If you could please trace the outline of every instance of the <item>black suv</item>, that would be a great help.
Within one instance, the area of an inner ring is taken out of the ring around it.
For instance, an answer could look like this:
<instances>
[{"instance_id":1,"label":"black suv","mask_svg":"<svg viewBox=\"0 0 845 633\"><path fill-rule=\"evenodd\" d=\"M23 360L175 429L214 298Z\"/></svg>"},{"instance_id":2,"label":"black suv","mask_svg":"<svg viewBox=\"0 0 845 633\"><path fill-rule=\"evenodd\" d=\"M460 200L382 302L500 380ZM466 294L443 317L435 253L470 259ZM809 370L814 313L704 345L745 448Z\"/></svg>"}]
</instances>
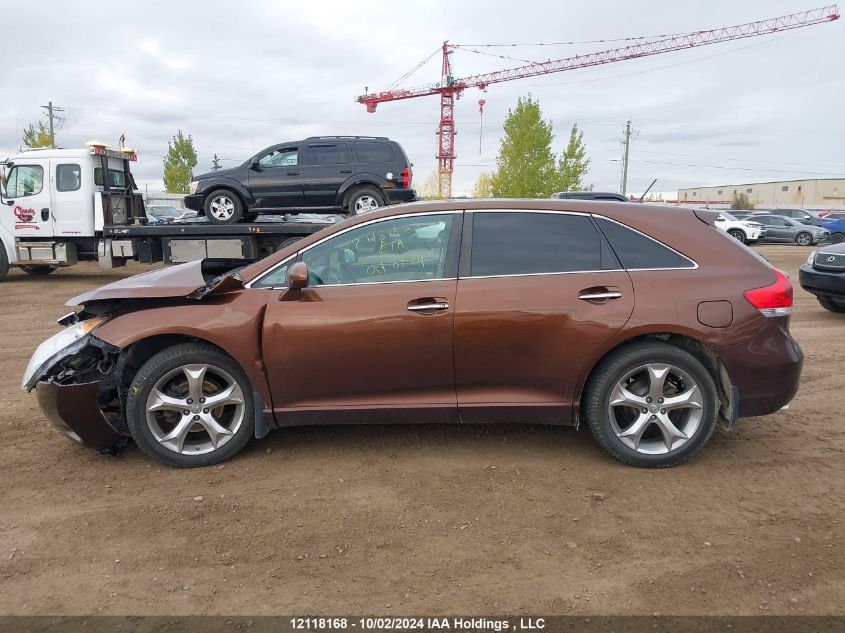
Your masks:
<instances>
[{"instance_id":1,"label":"black suv","mask_svg":"<svg viewBox=\"0 0 845 633\"><path fill-rule=\"evenodd\" d=\"M343 211L356 214L387 205L415 200L417 195L411 187L412 167L401 145L385 137L321 136L293 142L274 145L263 150L239 166L195 176L191 183L191 194L185 198L185 206L206 216L212 224L232 224L242 221L252 221L260 214L283 213L300 210Z\"/></svg>"}]
</instances>

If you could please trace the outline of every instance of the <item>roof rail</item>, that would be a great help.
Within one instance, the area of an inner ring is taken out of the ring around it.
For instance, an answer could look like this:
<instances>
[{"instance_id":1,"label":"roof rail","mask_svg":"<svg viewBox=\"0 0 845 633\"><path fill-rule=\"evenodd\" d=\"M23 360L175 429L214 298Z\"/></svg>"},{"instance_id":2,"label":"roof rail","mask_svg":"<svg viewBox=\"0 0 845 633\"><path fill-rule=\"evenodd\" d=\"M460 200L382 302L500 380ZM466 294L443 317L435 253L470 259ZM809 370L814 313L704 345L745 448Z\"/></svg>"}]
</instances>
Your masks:
<instances>
[{"instance_id":1,"label":"roof rail","mask_svg":"<svg viewBox=\"0 0 845 633\"><path fill-rule=\"evenodd\" d=\"M315 136L309 137L305 139L306 141L328 139L356 139L379 140L389 140L388 137L380 136L362 136L340 135L327 135L325 136Z\"/></svg>"}]
</instances>

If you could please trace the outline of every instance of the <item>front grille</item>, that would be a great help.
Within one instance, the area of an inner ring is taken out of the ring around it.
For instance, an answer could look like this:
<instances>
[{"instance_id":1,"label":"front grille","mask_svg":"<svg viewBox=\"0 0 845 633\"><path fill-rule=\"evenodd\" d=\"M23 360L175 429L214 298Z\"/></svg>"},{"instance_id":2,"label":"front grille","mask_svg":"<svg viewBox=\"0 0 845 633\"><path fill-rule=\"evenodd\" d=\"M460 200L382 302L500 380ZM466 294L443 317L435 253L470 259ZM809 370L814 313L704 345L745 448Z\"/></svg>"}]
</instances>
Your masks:
<instances>
[{"instance_id":1,"label":"front grille","mask_svg":"<svg viewBox=\"0 0 845 633\"><path fill-rule=\"evenodd\" d=\"M816 253L814 261L814 268L822 270L841 271L845 270L845 254L827 253L820 252L822 253Z\"/></svg>"},{"instance_id":2,"label":"front grille","mask_svg":"<svg viewBox=\"0 0 845 633\"><path fill-rule=\"evenodd\" d=\"M845 291L841 290L832 289L815 287L815 286L804 285L803 288L809 292L814 294L821 295L832 295L841 296L845 297Z\"/></svg>"}]
</instances>

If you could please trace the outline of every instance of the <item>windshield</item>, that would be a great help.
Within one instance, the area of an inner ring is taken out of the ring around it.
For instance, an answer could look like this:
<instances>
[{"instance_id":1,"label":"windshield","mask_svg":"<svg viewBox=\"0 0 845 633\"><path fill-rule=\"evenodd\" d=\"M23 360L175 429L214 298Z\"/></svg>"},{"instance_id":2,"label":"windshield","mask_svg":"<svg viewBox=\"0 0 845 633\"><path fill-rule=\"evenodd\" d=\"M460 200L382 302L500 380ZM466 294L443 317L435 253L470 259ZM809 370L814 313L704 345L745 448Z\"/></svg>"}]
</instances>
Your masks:
<instances>
[{"instance_id":1,"label":"windshield","mask_svg":"<svg viewBox=\"0 0 845 633\"><path fill-rule=\"evenodd\" d=\"M738 221L737 217L731 214L726 212L722 212L721 215L726 219L730 221Z\"/></svg>"}]
</instances>

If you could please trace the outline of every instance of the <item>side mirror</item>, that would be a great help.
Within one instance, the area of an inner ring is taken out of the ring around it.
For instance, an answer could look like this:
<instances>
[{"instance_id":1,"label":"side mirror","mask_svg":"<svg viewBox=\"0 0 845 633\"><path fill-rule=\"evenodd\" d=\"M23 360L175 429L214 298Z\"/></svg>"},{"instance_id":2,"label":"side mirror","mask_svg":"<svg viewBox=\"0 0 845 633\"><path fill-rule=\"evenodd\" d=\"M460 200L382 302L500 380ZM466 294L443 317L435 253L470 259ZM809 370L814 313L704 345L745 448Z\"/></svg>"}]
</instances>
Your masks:
<instances>
[{"instance_id":1,"label":"side mirror","mask_svg":"<svg viewBox=\"0 0 845 633\"><path fill-rule=\"evenodd\" d=\"M303 262L297 262L290 267L287 274L287 284L289 289L296 290L308 287L308 279L309 275L307 265Z\"/></svg>"},{"instance_id":2,"label":"side mirror","mask_svg":"<svg viewBox=\"0 0 845 633\"><path fill-rule=\"evenodd\" d=\"M261 166L259 161L256 157L251 161L250 165L250 169L255 171L259 171L261 170Z\"/></svg>"}]
</instances>

